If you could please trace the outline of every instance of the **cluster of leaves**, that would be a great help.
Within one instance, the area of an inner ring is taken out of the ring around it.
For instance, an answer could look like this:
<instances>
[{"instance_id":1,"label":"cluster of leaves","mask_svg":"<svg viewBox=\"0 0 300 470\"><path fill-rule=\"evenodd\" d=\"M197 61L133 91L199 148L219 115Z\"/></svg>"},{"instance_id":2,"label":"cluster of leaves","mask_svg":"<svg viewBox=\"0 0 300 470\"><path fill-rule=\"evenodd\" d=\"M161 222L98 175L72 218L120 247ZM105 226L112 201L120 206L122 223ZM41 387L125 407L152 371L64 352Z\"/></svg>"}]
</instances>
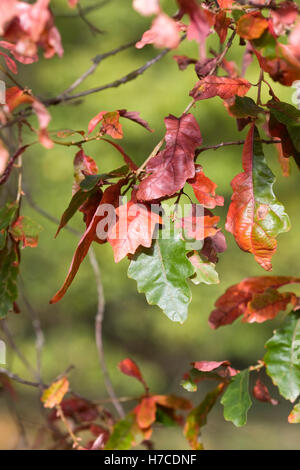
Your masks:
<instances>
[{"instance_id":1,"label":"cluster of leaves","mask_svg":"<svg viewBox=\"0 0 300 470\"><path fill-rule=\"evenodd\" d=\"M3 126L18 125L20 147L14 153L0 140L0 185L8 183L21 157L36 141L23 144L22 127L26 126L48 150L55 145L76 146L72 199L61 217L57 235L78 210L82 213L85 229L74 254L69 271L61 289L51 298L51 304L60 301L69 288L92 243L110 243L116 263L129 257L128 276L137 282L138 291L144 293L149 304L159 306L171 320L182 323L186 320L191 296L189 282L211 284L219 283L216 267L219 254L226 250L225 236L218 226L219 218L212 213L215 207L224 205L224 198L216 193L216 186L196 159L206 150L198 122L190 111L204 100L220 98L230 117L236 120L238 131L248 130L241 154L243 171L233 178L231 199L224 228L232 234L241 250L253 255L258 264L268 272L272 269L271 260L277 249L277 235L290 229L289 217L274 193L275 178L264 157L263 142L274 145L285 175L289 174L289 158L293 157L300 168L300 110L278 99L263 73L287 87L300 78L300 23L298 7L294 1L254 0L247 4L232 0L177 0L179 10L172 18L162 10L159 0L133 0L133 8L140 14L154 17L152 24L135 46L139 49L149 44L159 48L176 49L183 39L196 41L199 46L199 58L174 55L181 71L194 64L197 80L187 95L193 99L180 116L170 115L164 118L166 134L140 168L118 142L124 137L122 119L128 119L152 133L151 127L137 112L120 109L100 112L88 122L87 130L48 131L51 117L47 107L51 102L36 98L37 94L15 83L6 92L6 104L0 107L0 121ZM267 276L247 279L228 289L216 302L216 308L210 315L209 324L214 328L231 323L241 316L244 322L262 322L273 319L291 303L294 311L286 317L283 325L266 344L267 352L263 360L243 371L234 370L228 362L196 362L184 381L184 388L195 392L198 382L206 378L216 379L219 385L183 419L177 412L193 407L190 402L182 398L151 394L137 366L128 359L119 364L121 371L138 379L146 389L135 407L119 423L105 410L79 398L63 399L69 387L66 376L55 382L43 395L44 406L56 409L48 418L53 422L60 420L66 425L68 417L76 423L67 435L79 449L77 432L86 431L97 437L81 448L125 449L149 440L155 423L183 425L186 437L194 449L203 448L199 434L210 410L221 395L225 418L239 426L245 423L251 401L248 389L250 371L260 371L264 367L283 397L294 402L300 394L299 323L299 299L294 292L279 292L280 287L300 282L300 278ZM48 0L27 3L16 0L2 0L0 6L1 55L5 62L4 73L11 79L10 72L17 73L17 62L29 64L37 60L39 48L43 49L45 58L64 54ZM9 202L0 210L0 319L12 310L17 311L17 279L21 246L35 246L40 227L21 214L22 179L19 175L16 201ZM109 144L120 154L124 165L107 173L101 173L95 160L86 154L84 148L91 141ZM259 376L252 391L255 398L276 404ZM244 50L242 69L224 57L234 44ZM253 58L258 61L260 72L258 83L253 86L244 76ZM213 32L219 37L221 53L206 52L206 39ZM178 205L185 196L189 202L189 215L179 216ZM300 422L298 403L289 416L289 422ZM268 86L270 100L262 103L262 86ZM34 128L27 118L33 113L38 117L38 129ZM257 102L246 94L257 86ZM77 5L77 0L69 0L70 8ZM170 211L169 200L174 200L175 207ZM62 438L59 446L67 445L66 438Z\"/></svg>"},{"instance_id":2,"label":"cluster of leaves","mask_svg":"<svg viewBox=\"0 0 300 470\"><path fill-rule=\"evenodd\" d=\"M266 352L263 359L241 371L234 368L228 360L220 361L198 361L192 363L192 369L184 375L181 385L188 392L197 392L201 383L205 381L214 381L218 384L196 405L186 398L170 395L152 395L137 365L129 358L123 360L119 365L121 372L138 380L144 388L144 394L134 399L138 403L122 419L115 421L109 412L93 403L77 398L63 399L69 388L67 379L64 377L55 382L44 392L42 400L46 408L56 408L49 416L50 422L67 417L72 420L73 437L67 434L64 439L60 439L59 445L66 449L72 445L80 449L126 450L141 444L151 448L151 438L154 428L158 426L180 426L191 448L195 450L204 450L201 433L207 421L208 415L219 399L223 406L224 418L238 427L245 425L247 421L247 414L252 405L252 397L256 400L276 406L280 402L271 396L266 380L266 374L270 377L282 397L294 403L300 395L300 367L299 363L300 345L300 317L297 309L287 315L282 325L266 343ZM300 423L300 402L293 405L288 418L289 423ZM82 431L88 431L97 438L84 444L79 436ZM300 280L281 279L279 283L295 282ZM256 278L257 287L264 282L264 278ZM254 283L254 278L243 281L244 285ZM278 286L279 280L275 278L273 284ZM240 301L236 299L236 309ZM94 420L101 420L101 425Z\"/></svg>"}]
</instances>

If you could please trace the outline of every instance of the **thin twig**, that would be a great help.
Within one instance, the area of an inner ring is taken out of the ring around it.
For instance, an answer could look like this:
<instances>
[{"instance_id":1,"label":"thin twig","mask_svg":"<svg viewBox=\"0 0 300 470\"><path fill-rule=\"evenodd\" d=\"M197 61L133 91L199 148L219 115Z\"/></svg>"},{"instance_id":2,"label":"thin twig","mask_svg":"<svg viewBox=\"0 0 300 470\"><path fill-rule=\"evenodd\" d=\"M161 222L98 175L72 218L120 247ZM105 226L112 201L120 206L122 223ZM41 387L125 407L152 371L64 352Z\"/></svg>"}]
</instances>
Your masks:
<instances>
[{"instance_id":1,"label":"thin twig","mask_svg":"<svg viewBox=\"0 0 300 470\"><path fill-rule=\"evenodd\" d=\"M142 75L149 68L164 57L171 49L165 49L156 56L137 69L114 81L104 85L86 90L72 95L67 95L63 97L57 97L47 100L43 100L43 102L46 106L55 105L64 102L76 99L87 96L91 94L100 92L107 89L114 88L118 87L131 81Z\"/></svg>"},{"instance_id":2,"label":"thin twig","mask_svg":"<svg viewBox=\"0 0 300 470\"><path fill-rule=\"evenodd\" d=\"M0 368L0 374L3 374L12 380L23 385L26 385L34 387L39 388L40 384L39 382L30 381L22 378L8 370L3 368ZM45 388L47 387L46 385Z\"/></svg>"},{"instance_id":3,"label":"thin twig","mask_svg":"<svg viewBox=\"0 0 300 470\"><path fill-rule=\"evenodd\" d=\"M93 63L85 73L84 73L77 79L65 90L57 97L63 99L64 99L65 95L67 95L80 85L87 77L94 73L94 72L101 62L107 58L115 55L122 51L123 51L135 45L136 41L132 41L132 42L126 44L112 50L106 53L96 55L92 60Z\"/></svg>"},{"instance_id":4,"label":"thin twig","mask_svg":"<svg viewBox=\"0 0 300 470\"><path fill-rule=\"evenodd\" d=\"M95 332L96 342L99 360L101 367L105 384L106 389L119 416L122 418L126 415L123 408L119 402L115 393L110 377L107 367L104 354L103 341L103 322L104 318L105 302L103 288L99 266L93 249L90 247L89 253L89 257L90 263L93 269L96 281L97 286L98 298L98 305L97 314L95 320Z\"/></svg>"},{"instance_id":5,"label":"thin twig","mask_svg":"<svg viewBox=\"0 0 300 470\"><path fill-rule=\"evenodd\" d=\"M22 289L21 293L23 301L31 317L32 325L35 332L36 340L36 354L37 376L41 384L42 382L42 377L41 373L42 365L42 352L45 340L44 339L44 334L41 325L40 319L37 313L29 301L23 290Z\"/></svg>"},{"instance_id":6,"label":"thin twig","mask_svg":"<svg viewBox=\"0 0 300 470\"><path fill-rule=\"evenodd\" d=\"M77 5L77 8L79 16L85 24L89 27L90 31L94 34L96 33L101 34L105 33L103 32L105 31L101 30L97 27L90 21L86 18L86 13L85 13L83 8L79 5L81 4L79 2Z\"/></svg>"},{"instance_id":7,"label":"thin twig","mask_svg":"<svg viewBox=\"0 0 300 470\"><path fill-rule=\"evenodd\" d=\"M215 145L204 147L197 149L195 153L196 157L201 153L208 150L216 150L223 147L228 146L243 145L245 142L245 140L238 140L240 141L235 141L223 142ZM259 142L266 144L272 144L281 143L281 140L277 139L270 140L260 139L259 138Z\"/></svg>"}]
</instances>

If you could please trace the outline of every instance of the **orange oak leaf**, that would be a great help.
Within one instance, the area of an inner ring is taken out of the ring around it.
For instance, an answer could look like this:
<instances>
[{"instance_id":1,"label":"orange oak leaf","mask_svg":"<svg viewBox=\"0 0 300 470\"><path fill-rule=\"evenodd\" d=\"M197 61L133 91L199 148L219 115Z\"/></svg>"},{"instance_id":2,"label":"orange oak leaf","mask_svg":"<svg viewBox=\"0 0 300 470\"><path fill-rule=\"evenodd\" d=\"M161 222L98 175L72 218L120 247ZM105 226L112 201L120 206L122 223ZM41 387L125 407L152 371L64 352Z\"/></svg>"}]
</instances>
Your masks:
<instances>
[{"instance_id":1,"label":"orange oak leaf","mask_svg":"<svg viewBox=\"0 0 300 470\"><path fill-rule=\"evenodd\" d=\"M215 303L216 308L211 314L209 318L209 323L212 328L216 328L233 323L236 319L242 315L245 322L254 321L262 322L275 317L275 316L282 308L285 309L288 303L286 293L280 294L277 289L283 286L294 283L300 283L300 278L280 276L263 276L259 277L253 277L247 278L239 283L228 288L224 294ZM279 299L279 302L274 302L274 298ZM268 309L268 302L270 302L270 306ZM274 291L276 291L276 296L274 296ZM293 296L289 298L293 301Z\"/></svg>"},{"instance_id":2,"label":"orange oak leaf","mask_svg":"<svg viewBox=\"0 0 300 470\"><path fill-rule=\"evenodd\" d=\"M62 378L54 382L45 390L44 391L41 400L43 403L45 408L53 408L58 405L60 404L63 399L63 398L68 391L69 389L69 383L67 378L66 377L62 377Z\"/></svg>"},{"instance_id":3,"label":"orange oak leaf","mask_svg":"<svg viewBox=\"0 0 300 470\"><path fill-rule=\"evenodd\" d=\"M268 27L268 23L267 19L263 17L263 16L260 12L254 11L256 12L251 12L241 16L237 23L237 34L243 38L249 40L255 39L259 38Z\"/></svg>"},{"instance_id":4,"label":"orange oak leaf","mask_svg":"<svg viewBox=\"0 0 300 470\"><path fill-rule=\"evenodd\" d=\"M147 429L152 426L156 419L156 410L157 410L155 398L151 396L142 399L139 405L135 408L136 418L138 426L142 429Z\"/></svg>"},{"instance_id":5,"label":"orange oak leaf","mask_svg":"<svg viewBox=\"0 0 300 470\"><path fill-rule=\"evenodd\" d=\"M212 209L218 206L224 206L224 197L216 195L215 190L217 185L210 180L204 173L201 165L195 165L195 177L187 181L192 187L195 195L200 204L207 208Z\"/></svg>"},{"instance_id":6,"label":"orange oak leaf","mask_svg":"<svg viewBox=\"0 0 300 470\"><path fill-rule=\"evenodd\" d=\"M103 111L98 114L89 122L88 129L88 133L91 133L102 120L102 125L100 131L102 135L107 134L116 139L123 139L123 133L122 126L119 121L120 115L118 111L110 112Z\"/></svg>"},{"instance_id":7,"label":"orange oak leaf","mask_svg":"<svg viewBox=\"0 0 300 470\"><path fill-rule=\"evenodd\" d=\"M108 241L113 249L115 262L117 263L123 259L127 254L134 254L139 246L150 247L152 244L152 237L156 224L162 223L161 217L157 214L149 210L146 206L131 201L126 204L119 206L116 210L117 219L116 224L111 227L108 234Z\"/></svg>"},{"instance_id":8,"label":"orange oak leaf","mask_svg":"<svg viewBox=\"0 0 300 470\"><path fill-rule=\"evenodd\" d=\"M182 218L178 223L176 227L182 227L184 234L184 238L188 239L199 240L203 240L209 237L214 237L219 230L217 227L217 223L219 222L220 218L217 216L213 216L207 215L198 217L193 215Z\"/></svg>"},{"instance_id":9,"label":"orange oak leaf","mask_svg":"<svg viewBox=\"0 0 300 470\"><path fill-rule=\"evenodd\" d=\"M243 320L244 322L251 323L255 322L260 323L275 318L280 311L285 311L289 302L296 306L297 302L297 299L294 293L288 292L284 292L282 293L273 288L270 288L265 291L266 292L255 294L247 306L247 310L244 315Z\"/></svg>"},{"instance_id":10,"label":"orange oak leaf","mask_svg":"<svg viewBox=\"0 0 300 470\"><path fill-rule=\"evenodd\" d=\"M233 234L238 245L241 249L254 255L256 261L266 270L272 270L271 259L276 250L277 246L276 236L280 233L289 230L290 224L289 219L282 204L277 201L273 191L273 185L275 178L273 174L267 165L263 152L262 145L259 140L259 135L254 123L251 127L246 139L243 150L243 166L244 172L239 174L232 180L231 184L233 191L231 202L227 216L226 229Z\"/></svg>"},{"instance_id":11,"label":"orange oak leaf","mask_svg":"<svg viewBox=\"0 0 300 470\"><path fill-rule=\"evenodd\" d=\"M166 408L170 408L176 410L187 410L192 408L192 404L191 401L182 397L178 397L174 395L154 395L153 398L157 404Z\"/></svg>"},{"instance_id":12,"label":"orange oak leaf","mask_svg":"<svg viewBox=\"0 0 300 470\"><path fill-rule=\"evenodd\" d=\"M166 144L165 149L161 151L147 163L146 170L150 175L143 179L140 184L137 193L137 200L147 201L159 199L165 196L169 196L182 189L188 179L195 176L194 155L196 148L202 144L202 138L198 124L196 120L192 114L185 114L179 118L171 115L165 118L166 131L165 140Z\"/></svg>"},{"instance_id":13,"label":"orange oak leaf","mask_svg":"<svg viewBox=\"0 0 300 470\"><path fill-rule=\"evenodd\" d=\"M219 4L220 8L224 8L227 9L231 7L234 1L235 0L217 0L218 4Z\"/></svg>"},{"instance_id":14,"label":"orange oak leaf","mask_svg":"<svg viewBox=\"0 0 300 470\"><path fill-rule=\"evenodd\" d=\"M236 95L240 96L244 96L250 89L251 85L246 79L242 78L219 77L214 75L210 75L205 77L197 83L190 93L190 94L196 101L211 98L217 96L223 99L228 99L233 97Z\"/></svg>"}]
</instances>

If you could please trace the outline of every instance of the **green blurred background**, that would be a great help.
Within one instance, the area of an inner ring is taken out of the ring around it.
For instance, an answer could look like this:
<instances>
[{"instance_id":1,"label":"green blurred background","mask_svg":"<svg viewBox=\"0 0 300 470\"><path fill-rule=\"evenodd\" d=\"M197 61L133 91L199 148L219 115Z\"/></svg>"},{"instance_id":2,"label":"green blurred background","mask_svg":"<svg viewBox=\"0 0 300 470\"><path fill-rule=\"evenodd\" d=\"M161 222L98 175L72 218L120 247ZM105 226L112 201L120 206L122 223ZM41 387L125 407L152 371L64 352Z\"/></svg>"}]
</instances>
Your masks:
<instances>
[{"instance_id":1,"label":"green blurred background","mask_svg":"<svg viewBox=\"0 0 300 470\"><path fill-rule=\"evenodd\" d=\"M139 384L118 372L117 363L129 356L139 364L153 392L183 394L198 403L206 390L204 384L196 394L189 394L180 388L182 374L189 370L190 361L230 359L235 367L242 368L262 357L265 343L280 320L258 325L243 324L239 321L215 331L209 328L207 320L215 301L228 287L246 277L265 274L250 255L239 250L230 234L226 233L228 249L221 257L217 267L221 284L213 286L192 286L193 297L188 319L184 325L173 323L157 308L147 304L144 295L137 293L135 281L127 279L128 260L115 265L110 245L94 246L101 269L106 299L104 334L106 358L118 396L137 396L141 391ZM21 275L22 289L39 315L45 335L45 345L43 353L43 380L48 383L71 364L77 366L70 376L72 388L92 399L101 399L106 395L94 340L94 320L97 307L96 285L89 262L85 260L65 298L58 304L50 306L49 300L63 282L77 243L76 237L65 230L54 240L56 226L31 209L24 198L24 212L43 226L38 248L26 248L22 253ZM100 111L124 108L139 111L156 131L152 134L128 121L123 123L125 136L122 145L137 164L141 164L164 134L164 117L170 113L179 116L189 102L188 93L198 79L192 66L181 73L170 53L142 76L123 86L89 96L81 102L50 108L52 116L51 131L68 128L86 130L89 120ZM55 0L51 2L65 50L63 59L40 60L37 64L20 67L19 79L23 85L28 85L37 96L50 97L57 95L87 69L93 56L139 38L149 25L151 19L142 17L132 10L131 0L110 0L105 7L91 13L88 18L106 33L94 36L82 19L63 15L75 14L67 6L67 0ZM238 430L230 423L224 422L220 405L213 411L203 432L204 446L209 449L299 449L299 427L286 423L291 404L281 403L276 407L255 402L249 414L248 425ZM58 219L70 200L73 177L73 159L76 149L56 146L50 151L36 145L24 155L25 183L36 203ZM292 223L292 231L279 237L278 252L273 259L273 274L299 276L299 243L300 231L298 201L298 172L292 161L292 175L288 179L282 176L275 149L265 146L268 162L277 177L275 190L279 200L284 203ZM213 211L221 217L220 227L224 227L226 210L231 198L230 180L241 170L241 147L229 147L203 153L199 159L207 175L218 184L218 194L225 196L225 207ZM244 138L246 131L237 133L235 119L229 118L220 98L199 102L192 112L199 122L205 145ZM157 51L150 45L141 50L131 48L103 62L78 90L99 86L125 75L156 55ZM20 348L33 365L35 360L35 339L29 315L21 299L22 313L18 316L10 315L8 323ZM36 392L26 386L16 386L19 393L17 408L32 441L40 421ZM86 153L95 159L102 173L122 165L119 154L104 142L91 142L85 146ZM17 427L2 393L0 397L0 449L14 448L17 441ZM188 449L180 428L158 429L153 433L156 449ZM24 377L29 377L28 372L9 348L7 367ZM197 57L197 43L184 41L176 53ZM284 101L291 102L292 88L274 85L277 94ZM241 64L243 50L236 41L228 57ZM248 70L247 78L254 84L258 79L258 69L255 61ZM76 215L70 225L81 231L85 228L80 215ZM167 12L175 12L175 1L161 1ZM209 38L208 47L218 47L213 38ZM96 2L81 0L82 8ZM255 97L256 88L248 95ZM269 99L265 89L263 100Z\"/></svg>"}]
</instances>

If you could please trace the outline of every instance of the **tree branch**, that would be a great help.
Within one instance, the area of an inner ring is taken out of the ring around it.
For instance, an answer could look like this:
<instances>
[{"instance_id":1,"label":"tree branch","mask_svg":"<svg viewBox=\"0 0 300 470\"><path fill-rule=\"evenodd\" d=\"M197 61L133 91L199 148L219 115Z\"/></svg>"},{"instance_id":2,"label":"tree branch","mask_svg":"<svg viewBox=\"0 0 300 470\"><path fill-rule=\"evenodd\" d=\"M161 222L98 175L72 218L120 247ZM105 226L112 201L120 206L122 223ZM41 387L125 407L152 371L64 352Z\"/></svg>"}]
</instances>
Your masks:
<instances>
[{"instance_id":1,"label":"tree branch","mask_svg":"<svg viewBox=\"0 0 300 470\"><path fill-rule=\"evenodd\" d=\"M164 49L156 56L137 69L114 81L107 84L80 92L76 94L60 96L47 100L41 100L47 106L55 105L72 100L87 96L91 94L100 92L104 90L112 88L116 88L135 79L141 75L149 68L164 57L171 49Z\"/></svg>"},{"instance_id":2,"label":"tree branch","mask_svg":"<svg viewBox=\"0 0 300 470\"><path fill-rule=\"evenodd\" d=\"M98 307L96 316L95 321L95 334L99 360L101 367L105 384L106 389L111 400L120 418L124 418L125 414L123 408L119 402L115 393L110 377L107 367L104 354L103 341L103 325L105 305L104 295L99 266L94 252L93 248L90 248L89 255L90 263L93 269L96 281L97 286L98 298Z\"/></svg>"}]
</instances>

